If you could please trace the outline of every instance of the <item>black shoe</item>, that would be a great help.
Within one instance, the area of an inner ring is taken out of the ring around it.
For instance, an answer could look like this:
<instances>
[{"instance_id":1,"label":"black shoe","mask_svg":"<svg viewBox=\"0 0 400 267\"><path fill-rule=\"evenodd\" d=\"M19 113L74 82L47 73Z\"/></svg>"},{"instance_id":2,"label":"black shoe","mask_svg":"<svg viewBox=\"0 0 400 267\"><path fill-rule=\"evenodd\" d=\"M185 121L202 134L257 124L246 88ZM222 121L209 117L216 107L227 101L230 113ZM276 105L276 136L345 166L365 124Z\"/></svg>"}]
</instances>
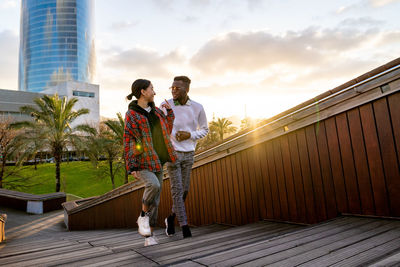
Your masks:
<instances>
[{"instance_id":1,"label":"black shoe","mask_svg":"<svg viewBox=\"0 0 400 267\"><path fill-rule=\"evenodd\" d=\"M174 224L175 218L175 214L171 215L170 215L165 219L166 229L166 235L169 236L173 236L175 233L175 228Z\"/></svg>"},{"instance_id":2,"label":"black shoe","mask_svg":"<svg viewBox=\"0 0 400 267\"><path fill-rule=\"evenodd\" d=\"M190 229L188 225L184 225L183 227L182 225L182 230L183 236L184 238L191 237L192 237L192 235Z\"/></svg>"}]
</instances>

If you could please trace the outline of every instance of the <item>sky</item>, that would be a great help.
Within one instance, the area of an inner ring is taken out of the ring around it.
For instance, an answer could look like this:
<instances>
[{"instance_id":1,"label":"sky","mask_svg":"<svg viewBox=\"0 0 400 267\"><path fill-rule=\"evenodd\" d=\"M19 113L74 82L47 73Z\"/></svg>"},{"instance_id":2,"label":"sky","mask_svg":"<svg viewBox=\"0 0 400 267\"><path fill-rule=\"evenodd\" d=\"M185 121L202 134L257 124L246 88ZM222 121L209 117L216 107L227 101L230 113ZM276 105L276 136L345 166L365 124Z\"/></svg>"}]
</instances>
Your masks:
<instances>
[{"instance_id":1,"label":"sky","mask_svg":"<svg viewBox=\"0 0 400 267\"><path fill-rule=\"evenodd\" d=\"M185 75L191 78L190 98L204 105L209 122L213 117L240 117L269 118L363 74L400 56L400 0L342 0L330 1L308 0L100 0L95 0L95 28L97 65L94 83L100 85L100 116L112 118L118 112L125 113L128 103L125 97L129 94L132 82L140 77L151 80L157 94L155 98L156 105L172 97L169 90L174 76ZM19 34L20 0L0 0L0 88L17 90Z\"/></svg>"}]
</instances>

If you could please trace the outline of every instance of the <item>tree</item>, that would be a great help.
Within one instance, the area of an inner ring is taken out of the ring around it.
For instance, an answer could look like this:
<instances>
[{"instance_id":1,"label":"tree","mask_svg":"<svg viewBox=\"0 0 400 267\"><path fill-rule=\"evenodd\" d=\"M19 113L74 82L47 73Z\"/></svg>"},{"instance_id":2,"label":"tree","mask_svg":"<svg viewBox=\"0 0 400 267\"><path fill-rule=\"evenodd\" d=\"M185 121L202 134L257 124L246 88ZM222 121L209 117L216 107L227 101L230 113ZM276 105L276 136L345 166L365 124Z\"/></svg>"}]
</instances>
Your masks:
<instances>
[{"instance_id":1,"label":"tree","mask_svg":"<svg viewBox=\"0 0 400 267\"><path fill-rule=\"evenodd\" d=\"M254 120L249 117L245 117L245 118L241 120L241 121L240 131L247 130L245 129L252 128L255 124Z\"/></svg>"},{"instance_id":2,"label":"tree","mask_svg":"<svg viewBox=\"0 0 400 267\"><path fill-rule=\"evenodd\" d=\"M24 148L25 143L23 138L24 134L21 130L13 129L12 126L12 119L0 116L0 188L5 188L13 190L18 190L32 186L31 180L35 175L31 172L28 173L24 172L27 168L22 166L22 162L26 159L27 153L24 153L25 149Z\"/></svg>"},{"instance_id":3,"label":"tree","mask_svg":"<svg viewBox=\"0 0 400 267\"><path fill-rule=\"evenodd\" d=\"M35 129L31 129L24 132L23 136L20 135L21 140L24 144L24 153L27 159L32 158L33 158L34 162L34 169L37 170L37 153L45 148L46 142L45 144L45 140L42 139L42 128L33 128Z\"/></svg>"},{"instance_id":4,"label":"tree","mask_svg":"<svg viewBox=\"0 0 400 267\"><path fill-rule=\"evenodd\" d=\"M9 118L4 117L0 117L0 158L1 162L0 177L0 188L3 188L3 181L5 174L6 165L7 159L16 155L21 145L16 138L18 135L18 131L11 128L11 124L12 120Z\"/></svg>"},{"instance_id":5,"label":"tree","mask_svg":"<svg viewBox=\"0 0 400 267\"><path fill-rule=\"evenodd\" d=\"M209 124L209 133L203 138L198 141L196 147L196 151L199 151L207 148L219 141L219 136L218 134L213 127L210 126L210 122Z\"/></svg>"},{"instance_id":6,"label":"tree","mask_svg":"<svg viewBox=\"0 0 400 267\"><path fill-rule=\"evenodd\" d=\"M56 166L56 192L60 192L60 166L62 154L66 147L78 142L81 138L83 133L93 133L95 129L86 124L79 125L72 128L71 125L76 119L82 115L90 113L88 109L80 109L76 111L73 108L78 100L77 98L72 98L69 100L65 97L60 98L56 93L54 96L48 96L46 95L41 98L34 99L34 102L38 107L28 106L24 106L20 108L21 113L29 114L33 117L34 121L28 121L18 122L14 124L14 127L23 127L30 130L41 129L40 135L37 137L42 139L46 145L51 151L54 157Z\"/></svg>"},{"instance_id":7,"label":"tree","mask_svg":"<svg viewBox=\"0 0 400 267\"><path fill-rule=\"evenodd\" d=\"M121 153L121 148L119 140L115 138L114 134L104 123L100 123L99 131L87 137L87 150L86 150L93 165L101 174L101 175L106 174L110 176L111 181L113 190L115 187L115 175L119 168L122 167L122 164L114 164L118 157ZM99 167L99 159L105 154L107 161L107 171L104 170L101 165Z\"/></svg>"},{"instance_id":8,"label":"tree","mask_svg":"<svg viewBox=\"0 0 400 267\"><path fill-rule=\"evenodd\" d=\"M231 126L232 124L232 122L225 118L218 118L216 121L214 120L210 122L210 131L215 131L218 135L220 141L222 141L224 138L224 134L228 134L235 133L237 129L235 126Z\"/></svg>"},{"instance_id":9,"label":"tree","mask_svg":"<svg viewBox=\"0 0 400 267\"><path fill-rule=\"evenodd\" d=\"M128 175L127 171L125 167L126 166L125 151L123 148L123 139L125 127L125 123L121 113L117 113L117 116L118 120L107 120L106 119L105 124L113 133L113 137L116 142L120 145L123 162L125 164L123 164L125 172L125 183L128 183Z\"/></svg>"}]
</instances>

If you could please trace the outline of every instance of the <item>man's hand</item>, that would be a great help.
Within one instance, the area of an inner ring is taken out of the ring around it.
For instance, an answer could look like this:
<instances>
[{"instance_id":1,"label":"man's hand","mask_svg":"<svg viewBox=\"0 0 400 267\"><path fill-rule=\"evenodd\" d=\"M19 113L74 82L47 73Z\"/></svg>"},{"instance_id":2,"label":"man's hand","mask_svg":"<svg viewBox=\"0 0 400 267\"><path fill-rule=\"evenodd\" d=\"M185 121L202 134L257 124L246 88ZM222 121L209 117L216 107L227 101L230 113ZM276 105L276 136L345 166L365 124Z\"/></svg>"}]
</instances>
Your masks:
<instances>
[{"instance_id":1,"label":"man's hand","mask_svg":"<svg viewBox=\"0 0 400 267\"><path fill-rule=\"evenodd\" d=\"M176 134L176 140L180 142L186 140L190 138L191 136L190 132L182 131L178 131Z\"/></svg>"},{"instance_id":2,"label":"man's hand","mask_svg":"<svg viewBox=\"0 0 400 267\"><path fill-rule=\"evenodd\" d=\"M165 108L166 109L171 109L171 106L168 101L164 99L165 101L166 102L162 104L161 107Z\"/></svg>"}]
</instances>

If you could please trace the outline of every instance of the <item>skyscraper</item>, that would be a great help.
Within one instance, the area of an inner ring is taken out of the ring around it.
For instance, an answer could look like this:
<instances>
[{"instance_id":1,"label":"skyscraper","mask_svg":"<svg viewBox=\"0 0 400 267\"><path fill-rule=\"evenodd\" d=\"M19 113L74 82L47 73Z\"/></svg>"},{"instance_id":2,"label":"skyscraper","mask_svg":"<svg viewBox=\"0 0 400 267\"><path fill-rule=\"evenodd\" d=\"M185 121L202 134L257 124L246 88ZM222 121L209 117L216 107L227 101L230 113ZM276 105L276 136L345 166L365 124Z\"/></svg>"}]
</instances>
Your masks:
<instances>
[{"instance_id":1,"label":"skyscraper","mask_svg":"<svg viewBox=\"0 0 400 267\"><path fill-rule=\"evenodd\" d=\"M22 0L21 5L20 43L19 60L19 90L34 92L40 92L51 86L67 81L74 81L88 83L92 82L95 69L95 56L93 26L93 0Z\"/></svg>"}]
</instances>

